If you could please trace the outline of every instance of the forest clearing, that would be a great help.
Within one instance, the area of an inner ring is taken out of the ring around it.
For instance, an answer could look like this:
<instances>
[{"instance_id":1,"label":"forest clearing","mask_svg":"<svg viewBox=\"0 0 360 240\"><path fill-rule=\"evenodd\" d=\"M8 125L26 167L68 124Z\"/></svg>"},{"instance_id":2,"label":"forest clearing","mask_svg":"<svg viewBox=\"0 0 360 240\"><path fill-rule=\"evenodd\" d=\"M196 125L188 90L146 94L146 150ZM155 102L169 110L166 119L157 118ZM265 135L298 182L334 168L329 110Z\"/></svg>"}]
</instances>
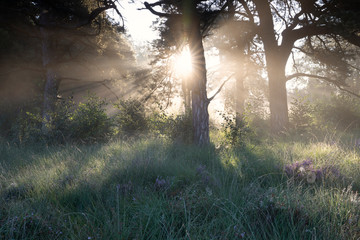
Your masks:
<instances>
[{"instance_id":1,"label":"forest clearing","mask_svg":"<svg viewBox=\"0 0 360 240\"><path fill-rule=\"evenodd\" d=\"M165 0L158 1L82 0L2 0L0 4L0 239L74 239L270 239L335 239L360 239L360 8L357 0Z\"/></svg>"}]
</instances>

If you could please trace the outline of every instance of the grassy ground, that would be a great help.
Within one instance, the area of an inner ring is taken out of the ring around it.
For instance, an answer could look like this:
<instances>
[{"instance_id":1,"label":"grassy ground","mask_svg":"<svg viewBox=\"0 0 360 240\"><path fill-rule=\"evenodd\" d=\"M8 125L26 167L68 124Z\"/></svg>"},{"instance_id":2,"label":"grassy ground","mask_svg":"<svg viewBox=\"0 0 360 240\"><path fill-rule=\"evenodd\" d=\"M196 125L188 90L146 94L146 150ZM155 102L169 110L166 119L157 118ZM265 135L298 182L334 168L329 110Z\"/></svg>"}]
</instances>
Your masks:
<instances>
[{"instance_id":1,"label":"grassy ground","mask_svg":"<svg viewBox=\"0 0 360 240\"><path fill-rule=\"evenodd\" d=\"M228 147L218 139L214 145L204 149L172 143L162 138L150 138L84 146L71 145L48 147L34 146L12 147L4 142L0 143L0 239L287 239L360 239L360 199L357 193L360 189L360 162L359 151L356 147L330 141L305 143L297 142L278 142L250 144L240 149Z\"/></svg>"}]
</instances>

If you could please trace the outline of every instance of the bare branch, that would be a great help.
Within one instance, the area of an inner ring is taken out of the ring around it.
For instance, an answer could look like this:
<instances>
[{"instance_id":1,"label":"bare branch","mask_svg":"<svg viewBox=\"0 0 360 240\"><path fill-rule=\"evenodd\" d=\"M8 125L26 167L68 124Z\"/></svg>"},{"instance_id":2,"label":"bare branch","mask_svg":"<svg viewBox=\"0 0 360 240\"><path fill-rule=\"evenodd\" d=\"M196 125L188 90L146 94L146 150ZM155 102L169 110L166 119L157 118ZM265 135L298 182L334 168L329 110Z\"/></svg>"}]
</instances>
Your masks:
<instances>
[{"instance_id":1,"label":"bare branch","mask_svg":"<svg viewBox=\"0 0 360 240\"><path fill-rule=\"evenodd\" d=\"M270 4L269 2L271 8L273 9L275 13L284 23L286 27L288 27L288 23L287 20L282 16L285 14L281 14L274 5L270 2Z\"/></svg>"},{"instance_id":2,"label":"bare branch","mask_svg":"<svg viewBox=\"0 0 360 240\"><path fill-rule=\"evenodd\" d=\"M160 5L165 3L164 1L160 1L152 4L147 3L149 2L144 2L144 4L146 8L147 9L152 13L155 15L159 16L160 17L170 17L178 14L170 14L159 12L153 9L153 5L154 6Z\"/></svg>"},{"instance_id":3,"label":"bare branch","mask_svg":"<svg viewBox=\"0 0 360 240\"><path fill-rule=\"evenodd\" d=\"M254 19L253 15L250 10L248 5L247 4L244 0L238 0L242 5L244 8L246 12L251 23L254 23Z\"/></svg>"},{"instance_id":4,"label":"bare branch","mask_svg":"<svg viewBox=\"0 0 360 240\"><path fill-rule=\"evenodd\" d=\"M324 80L331 83L336 84L334 83L339 84L339 82L330 78L323 76L311 74L303 73L296 73L292 74L288 76L286 76L286 81L288 81L294 78L301 77L317 78L318 79Z\"/></svg>"},{"instance_id":5,"label":"bare branch","mask_svg":"<svg viewBox=\"0 0 360 240\"><path fill-rule=\"evenodd\" d=\"M290 75L286 77L286 80L289 80L293 78L300 77L307 77L319 79L326 81L334 85L340 90L348 93L356 97L360 98L360 95L349 90L344 88L345 87L343 86L348 87L347 85L343 84L340 83L340 82L327 77L317 75L302 73L297 73Z\"/></svg>"},{"instance_id":6,"label":"bare branch","mask_svg":"<svg viewBox=\"0 0 360 240\"><path fill-rule=\"evenodd\" d=\"M236 74L234 73L232 74L223 82L219 88L212 97L208 98L208 102L211 102L222 89L223 87L226 83L227 82Z\"/></svg>"},{"instance_id":7,"label":"bare branch","mask_svg":"<svg viewBox=\"0 0 360 240\"><path fill-rule=\"evenodd\" d=\"M118 101L119 99L119 98L115 92L108 86L107 87L107 83L111 82L112 80L107 79L99 80L93 80L95 81L88 80L84 80L77 78L67 77L63 77L58 79L59 81L63 80L67 80L79 82L85 82L95 84L100 84L102 85L109 90L109 92L113 94L116 98Z\"/></svg>"}]
</instances>

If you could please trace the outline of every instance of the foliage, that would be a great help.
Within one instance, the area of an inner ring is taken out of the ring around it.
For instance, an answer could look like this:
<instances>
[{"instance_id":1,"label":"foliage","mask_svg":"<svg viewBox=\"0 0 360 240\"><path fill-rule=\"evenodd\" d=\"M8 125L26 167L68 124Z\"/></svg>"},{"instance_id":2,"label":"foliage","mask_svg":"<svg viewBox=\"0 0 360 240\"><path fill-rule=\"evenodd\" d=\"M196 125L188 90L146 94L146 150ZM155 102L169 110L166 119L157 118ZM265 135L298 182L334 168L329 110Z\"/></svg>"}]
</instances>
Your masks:
<instances>
[{"instance_id":1,"label":"foliage","mask_svg":"<svg viewBox=\"0 0 360 240\"><path fill-rule=\"evenodd\" d=\"M51 113L51 122L47 123L47 133L42 132L43 124L41 108L33 108L27 111L21 109L19 115L16 120L16 123L11 126L11 139L17 143L28 144L37 142L58 143L64 143L68 141L85 142L101 141L107 139L112 133L111 128L112 124L105 111L104 107L107 105L105 101L93 95L90 95L85 98L85 101L77 104L71 99L57 101L55 111Z\"/></svg>"},{"instance_id":2,"label":"foliage","mask_svg":"<svg viewBox=\"0 0 360 240\"><path fill-rule=\"evenodd\" d=\"M360 104L359 99L354 97L343 94L338 94L340 95L335 95L328 99L321 100L316 103L315 109L319 109L315 113L316 119L316 124L326 129L338 129L343 130L356 129L360 128Z\"/></svg>"},{"instance_id":3,"label":"foliage","mask_svg":"<svg viewBox=\"0 0 360 240\"><path fill-rule=\"evenodd\" d=\"M105 108L107 104L106 101L94 96L95 95L89 95L84 102L79 103L79 104L70 115L70 128L66 129L69 133L71 139L78 140L82 140L87 142L95 140L103 140L107 138L111 133L111 122L106 113Z\"/></svg>"},{"instance_id":4,"label":"foliage","mask_svg":"<svg viewBox=\"0 0 360 240\"><path fill-rule=\"evenodd\" d=\"M284 170L288 177L292 178L295 180L303 181L312 184L316 182L327 181L339 180L343 178L339 171L337 167L333 165L328 165L318 168L313 165L314 161L310 158L309 158L301 162L297 162L290 164L286 165Z\"/></svg>"},{"instance_id":5,"label":"foliage","mask_svg":"<svg viewBox=\"0 0 360 240\"><path fill-rule=\"evenodd\" d=\"M290 114L290 122L296 132L301 134L302 133L306 133L310 131L313 124L313 117L314 107L306 96L301 96L294 98L291 103Z\"/></svg>"},{"instance_id":6,"label":"foliage","mask_svg":"<svg viewBox=\"0 0 360 240\"><path fill-rule=\"evenodd\" d=\"M188 144L193 142L193 130L191 113L186 114L174 115L168 115L162 112L154 112L149 118L149 120L152 132L165 135L169 137L172 141L186 143Z\"/></svg>"},{"instance_id":7,"label":"foliage","mask_svg":"<svg viewBox=\"0 0 360 240\"><path fill-rule=\"evenodd\" d=\"M132 135L146 131L148 129L148 125L146 117L145 108L144 104L138 100L134 99L129 99L125 100L120 100L113 105L120 111L115 117L115 124L117 128L117 135Z\"/></svg>"},{"instance_id":8,"label":"foliage","mask_svg":"<svg viewBox=\"0 0 360 240\"><path fill-rule=\"evenodd\" d=\"M249 139L251 133L252 134L253 133L251 129L247 120L246 116L244 115L238 119L234 116L223 113L221 114L222 116L224 121L222 124L223 129L225 136L226 141L228 141L230 145L237 146L245 146L246 141Z\"/></svg>"}]
</instances>

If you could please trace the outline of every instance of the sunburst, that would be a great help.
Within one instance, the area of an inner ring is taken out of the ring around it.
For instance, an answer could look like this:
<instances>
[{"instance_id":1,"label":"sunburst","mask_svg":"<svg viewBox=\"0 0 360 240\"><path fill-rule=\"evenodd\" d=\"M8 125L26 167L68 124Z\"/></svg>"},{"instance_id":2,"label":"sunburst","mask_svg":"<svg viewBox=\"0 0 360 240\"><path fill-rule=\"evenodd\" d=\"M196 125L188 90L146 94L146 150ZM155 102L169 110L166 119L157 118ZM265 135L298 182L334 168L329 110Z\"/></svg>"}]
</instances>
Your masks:
<instances>
[{"instance_id":1,"label":"sunburst","mask_svg":"<svg viewBox=\"0 0 360 240\"><path fill-rule=\"evenodd\" d=\"M176 75L180 77L185 77L190 76L193 70L193 64L191 55L190 51L188 47L184 47L178 54L174 56L173 65L173 69Z\"/></svg>"}]
</instances>

